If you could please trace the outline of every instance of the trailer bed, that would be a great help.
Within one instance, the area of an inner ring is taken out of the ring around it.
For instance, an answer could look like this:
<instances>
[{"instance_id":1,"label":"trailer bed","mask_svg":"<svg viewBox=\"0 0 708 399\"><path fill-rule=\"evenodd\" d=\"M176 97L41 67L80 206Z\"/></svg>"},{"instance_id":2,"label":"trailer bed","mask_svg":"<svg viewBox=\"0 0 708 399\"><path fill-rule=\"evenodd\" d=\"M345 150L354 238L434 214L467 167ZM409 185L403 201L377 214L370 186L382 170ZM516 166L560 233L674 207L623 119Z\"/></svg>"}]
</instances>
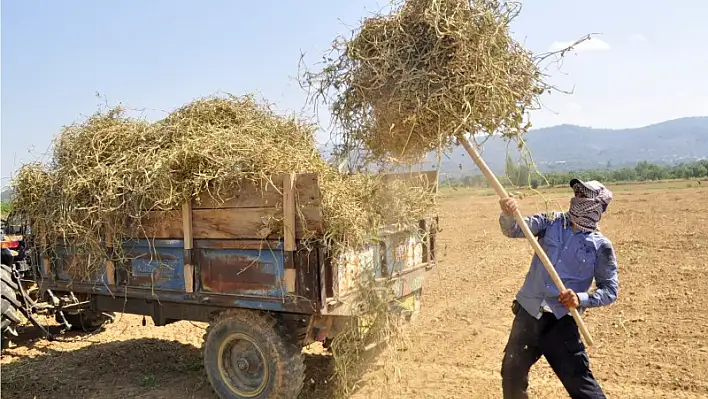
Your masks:
<instances>
[{"instance_id":1,"label":"trailer bed","mask_svg":"<svg viewBox=\"0 0 708 399\"><path fill-rule=\"evenodd\" d=\"M132 232L146 238L127 242L114 242L109 234L106 238L106 250L110 253L119 245L129 256L128 262L109 261L93 274L86 276L85 261L69 246L59 241L51 249L52 255L43 258L42 289L61 293L68 292L93 296L98 307L112 311L152 315L159 324L180 319L207 321L212 313L224 308L245 308L306 314L350 315L352 311L347 305L356 289L357 281L362 272L373 271L378 280L392 282L398 298L405 298L421 290L424 280L435 264L435 234L437 227L435 219L420 220L418 226L390 227L382 230L379 239L361 248L354 248L334 260L327 247L305 248L301 243L304 233L324 233L320 191L315 174L281 175L259 186L252 183L245 184L230 198L218 203L206 195L187 204L180 210L153 212L140 223L144 230ZM429 172L423 177L438 178Z\"/></svg>"}]
</instances>

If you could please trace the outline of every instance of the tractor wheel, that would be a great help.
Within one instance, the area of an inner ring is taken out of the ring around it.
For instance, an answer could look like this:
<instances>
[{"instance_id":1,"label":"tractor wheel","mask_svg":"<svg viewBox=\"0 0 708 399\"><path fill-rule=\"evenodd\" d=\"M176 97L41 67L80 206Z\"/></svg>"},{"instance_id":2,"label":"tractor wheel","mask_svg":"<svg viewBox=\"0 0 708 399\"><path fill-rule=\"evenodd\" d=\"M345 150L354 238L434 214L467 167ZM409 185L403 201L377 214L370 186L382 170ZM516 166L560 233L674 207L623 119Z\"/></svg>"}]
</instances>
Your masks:
<instances>
[{"instance_id":1,"label":"tractor wheel","mask_svg":"<svg viewBox=\"0 0 708 399\"><path fill-rule=\"evenodd\" d=\"M12 268L3 264L0 267L0 294L1 299L0 308L1 313L0 318L0 332L4 335L8 332L14 332L14 326L20 323L22 319L19 309L20 304L17 298L19 289L18 283L12 278Z\"/></svg>"},{"instance_id":2,"label":"tractor wheel","mask_svg":"<svg viewBox=\"0 0 708 399\"><path fill-rule=\"evenodd\" d=\"M75 331L94 332L106 324L112 322L115 318L113 313L109 313L99 312L87 309L74 313L70 313L64 312L64 316L69 324L71 324L71 330ZM61 317L58 313L55 316L55 321L60 324L64 323Z\"/></svg>"},{"instance_id":3,"label":"tractor wheel","mask_svg":"<svg viewBox=\"0 0 708 399\"><path fill-rule=\"evenodd\" d=\"M296 398L302 389L305 369L299 344L296 338L270 315L251 310L230 310L222 313L211 323L206 332L204 342L204 361L206 373L213 388L221 399L237 399L250 398L265 399Z\"/></svg>"}]
</instances>

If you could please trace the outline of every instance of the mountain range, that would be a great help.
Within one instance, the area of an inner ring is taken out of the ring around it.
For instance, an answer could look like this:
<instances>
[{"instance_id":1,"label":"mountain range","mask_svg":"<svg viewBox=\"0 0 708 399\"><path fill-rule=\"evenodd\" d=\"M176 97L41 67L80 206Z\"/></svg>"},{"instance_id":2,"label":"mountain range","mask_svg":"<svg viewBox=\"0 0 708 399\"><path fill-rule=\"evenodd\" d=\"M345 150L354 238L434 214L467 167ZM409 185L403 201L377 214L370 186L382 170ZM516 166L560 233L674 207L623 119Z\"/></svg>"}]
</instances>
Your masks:
<instances>
[{"instance_id":1,"label":"mountain range","mask_svg":"<svg viewBox=\"0 0 708 399\"><path fill-rule=\"evenodd\" d=\"M523 137L538 169L544 172L553 171L565 171L632 166L641 161L660 164L674 164L699 160L708 158L708 116L703 117L690 117L671 120L638 128L622 129L601 129L571 125L561 125L531 130ZM514 144L509 144L500 137L491 137L482 145L481 152L486 163L497 173L504 174L507 154L518 163L520 155ZM479 173L477 167L461 146L444 154L441 163L441 174L453 177ZM436 165L436 154L429 154L425 163L426 169Z\"/></svg>"}]
</instances>

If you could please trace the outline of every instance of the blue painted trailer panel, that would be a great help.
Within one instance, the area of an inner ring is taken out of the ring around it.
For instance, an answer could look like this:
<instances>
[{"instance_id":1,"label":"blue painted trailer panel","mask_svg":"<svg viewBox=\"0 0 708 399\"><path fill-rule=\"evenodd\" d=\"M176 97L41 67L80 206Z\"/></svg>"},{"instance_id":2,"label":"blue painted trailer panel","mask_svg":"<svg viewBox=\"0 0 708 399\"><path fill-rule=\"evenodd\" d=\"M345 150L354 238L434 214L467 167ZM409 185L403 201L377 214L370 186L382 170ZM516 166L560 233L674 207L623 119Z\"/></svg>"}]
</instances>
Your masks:
<instances>
[{"instance_id":1,"label":"blue painted trailer panel","mask_svg":"<svg viewBox=\"0 0 708 399\"><path fill-rule=\"evenodd\" d=\"M105 274L105 264L100 267L92 266L90 268L93 273L89 273L88 258L76 253L71 247L57 245L55 248L56 257L54 260L54 269L58 280L81 283L100 284L107 284L108 280ZM43 276L46 278L49 276Z\"/></svg>"},{"instance_id":2,"label":"blue painted trailer panel","mask_svg":"<svg viewBox=\"0 0 708 399\"><path fill-rule=\"evenodd\" d=\"M128 271L128 286L143 287L160 290L185 291L184 276L184 267L183 240L141 240L136 242L128 242L123 245L123 249L130 260Z\"/></svg>"}]
</instances>

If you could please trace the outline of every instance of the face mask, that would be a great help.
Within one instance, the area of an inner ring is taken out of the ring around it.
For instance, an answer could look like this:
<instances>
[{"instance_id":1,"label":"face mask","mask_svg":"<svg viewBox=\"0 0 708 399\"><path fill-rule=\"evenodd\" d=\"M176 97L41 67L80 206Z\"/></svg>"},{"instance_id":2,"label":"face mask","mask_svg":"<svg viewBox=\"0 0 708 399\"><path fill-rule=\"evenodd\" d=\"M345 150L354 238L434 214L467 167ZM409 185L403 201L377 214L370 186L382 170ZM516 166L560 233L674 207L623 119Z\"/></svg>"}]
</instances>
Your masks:
<instances>
[{"instance_id":1,"label":"face mask","mask_svg":"<svg viewBox=\"0 0 708 399\"><path fill-rule=\"evenodd\" d=\"M570 220L582 231L590 232L598 230L597 226L600 220L605 207L601 201L597 198L589 198L573 197L570 202L569 215Z\"/></svg>"}]
</instances>

